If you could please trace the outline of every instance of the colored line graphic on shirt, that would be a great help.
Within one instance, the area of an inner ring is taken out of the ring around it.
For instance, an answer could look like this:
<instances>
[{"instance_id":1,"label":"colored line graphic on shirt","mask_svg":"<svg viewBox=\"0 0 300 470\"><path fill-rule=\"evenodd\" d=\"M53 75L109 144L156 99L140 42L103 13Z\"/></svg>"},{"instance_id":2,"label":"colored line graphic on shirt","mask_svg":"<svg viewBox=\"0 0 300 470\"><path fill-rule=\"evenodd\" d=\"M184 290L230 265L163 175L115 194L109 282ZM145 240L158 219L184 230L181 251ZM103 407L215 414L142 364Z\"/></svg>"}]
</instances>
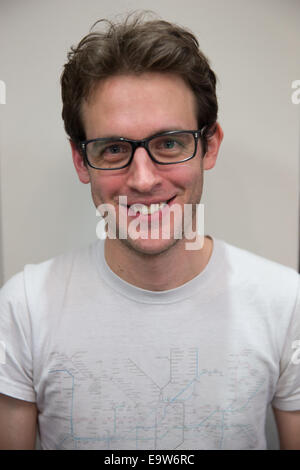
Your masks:
<instances>
[{"instance_id":1,"label":"colored line graphic on shirt","mask_svg":"<svg viewBox=\"0 0 300 470\"><path fill-rule=\"evenodd\" d=\"M65 373L71 377L72 382L72 386L71 391L72 389L72 394L70 410L70 425L71 435L74 435L73 422L73 407L74 389L74 377L68 370L64 369L60 369L56 370L50 370L49 373L61 373L59 372Z\"/></svg>"},{"instance_id":2,"label":"colored line graphic on shirt","mask_svg":"<svg viewBox=\"0 0 300 470\"><path fill-rule=\"evenodd\" d=\"M234 441L236 435L243 436L248 446L256 447L256 433L252 426L244 420L244 410L250 408L252 402L259 393L265 381L254 368L250 369L247 358L252 352L246 349L243 357L232 355L228 359L228 368L225 372L217 369L199 369L199 352L196 347L185 351L178 348L170 349L169 357L163 356L157 359L169 362L169 372L164 385L160 385L142 368L131 359L124 359L111 364L109 372L99 360L102 369L100 375L96 377L87 368L83 360L84 352L79 353L71 359L56 352L53 357L59 365L68 364L68 367L57 367L49 371L55 378L57 389L57 407L63 411L64 419L64 430L60 434L57 448L150 449L178 449L199 448L199 442L214 441L215 448L224 449L228 440ZM219 397L226 395L226 403L212 403L206 393L212 383L224 389ZM81 410L83 391L87 391L91 402L85 404ZM80 428L80 433L75 432Z\"/></svg>"}]
</instances>

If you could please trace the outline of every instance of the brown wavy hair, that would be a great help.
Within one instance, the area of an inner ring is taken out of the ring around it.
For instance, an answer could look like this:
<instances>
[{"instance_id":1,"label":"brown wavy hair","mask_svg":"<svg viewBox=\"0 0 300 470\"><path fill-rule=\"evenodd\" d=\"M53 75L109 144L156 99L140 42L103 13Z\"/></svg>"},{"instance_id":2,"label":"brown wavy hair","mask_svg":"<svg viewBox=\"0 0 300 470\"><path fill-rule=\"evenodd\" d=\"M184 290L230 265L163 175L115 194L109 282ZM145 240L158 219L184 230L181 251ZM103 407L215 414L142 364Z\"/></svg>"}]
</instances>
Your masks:
<instances>
[{"instance_id":1,"label":"brown wavy hair","mask_svg":"<svg viewBox=\"0 0 300 470\"><path fill-rule=\"evenodd\" d=\"M194 93L197 103L197 117L199 129L206 125L208 130L205 139L213 134L218 112L218 106L216 94L216 75L211 69L208 60L199 48L198 40L188 29L160 19L144 19L144 14L130 14L121 22L114 22L104 19L97 21L91 28L91 32L82 39L77 46L73 46L67 56L68 60L64 67L61 77L61 85L63 106L62 115L66 132L76 145L86 137L81 115L81 107L83 100L88 99L94 88L100 80L119 74L141 74L147 72L174 73L182 77ZM100 31L92 31L96 25L100 27Z\"/></svg>"}]
</instances>

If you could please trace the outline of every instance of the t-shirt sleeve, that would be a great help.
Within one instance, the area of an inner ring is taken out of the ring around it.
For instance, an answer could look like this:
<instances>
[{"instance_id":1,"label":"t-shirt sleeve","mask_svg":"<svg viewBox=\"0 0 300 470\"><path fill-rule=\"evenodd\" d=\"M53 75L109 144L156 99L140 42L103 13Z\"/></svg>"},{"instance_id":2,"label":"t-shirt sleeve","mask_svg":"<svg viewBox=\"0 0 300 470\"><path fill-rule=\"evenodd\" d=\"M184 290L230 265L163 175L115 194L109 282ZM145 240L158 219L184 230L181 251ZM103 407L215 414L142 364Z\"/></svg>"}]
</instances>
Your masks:
<instances>
[{"instance_id":1,"label":"t-shirt sleeve","mask_svg":"<svg viewBox=\"0 0 300 470\"><path fill-rule=\"evenodd\" d=\"M300 410L300 276L298 276L298 288L291 318L284 343L281 356L280 365L280 373L274 397L271 403L275 408L286 411L293 411Z\"/></svg>"},{"instance_id":2,"label":"t-shirt sleeve","mask_svg":"<svg viewBox=\"0 0 300 470\"><path fill-rule=\"evenodd\" d=\"M24 273L22 272L12 277L0 290L0 393L19 399L32 402L36 401L35 393L33 383L33 373L30 318L25 291L24 282Z\"/></svg>"}]
</instances>

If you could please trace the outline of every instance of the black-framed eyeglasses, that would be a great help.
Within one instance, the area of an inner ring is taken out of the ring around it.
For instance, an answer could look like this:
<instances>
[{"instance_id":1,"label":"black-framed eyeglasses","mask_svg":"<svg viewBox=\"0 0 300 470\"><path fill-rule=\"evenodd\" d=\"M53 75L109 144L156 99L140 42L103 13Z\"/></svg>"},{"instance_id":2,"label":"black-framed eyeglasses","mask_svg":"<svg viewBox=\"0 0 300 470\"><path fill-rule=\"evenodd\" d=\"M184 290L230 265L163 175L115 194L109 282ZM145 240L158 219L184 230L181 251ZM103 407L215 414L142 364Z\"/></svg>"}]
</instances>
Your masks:
<instances>
[{"instance_id":1,"label":"black-framed eyeglasses","mask_svg":"<svg viewBox=\"0 0 300 470\"><path fill-rule=\"evenodd\" d=\"M138 147L142 147L146 149L150 158L155 162L162 165L170 165L184 162L194 158L197 152L197 144L199 138L203 138L203 134L206 127L205 125L201 130L180 130L163 132L142 140L133 140L121 137L111 138L98 138L79 142L84 159L89 166L95 169L104 170L115 170L124 168L130 165L133 159L135 152Z\"/></svg>"}]
</instances>

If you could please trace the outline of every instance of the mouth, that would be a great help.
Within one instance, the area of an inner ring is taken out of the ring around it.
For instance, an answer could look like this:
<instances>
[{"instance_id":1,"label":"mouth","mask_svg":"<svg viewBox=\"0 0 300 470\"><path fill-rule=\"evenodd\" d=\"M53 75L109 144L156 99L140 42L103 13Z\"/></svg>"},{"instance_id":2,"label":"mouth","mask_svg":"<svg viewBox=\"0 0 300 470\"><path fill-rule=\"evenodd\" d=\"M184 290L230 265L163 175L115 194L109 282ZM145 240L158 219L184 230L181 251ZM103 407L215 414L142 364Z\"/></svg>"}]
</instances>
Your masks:
<instances>
[{"instance_id":1,"label":"mouth","mask_svg":"<svg viewBox=\"0 0 300 470\"><path fill-rule=\"evenodd\" d=\"M128 203L127 207L127 211L129 216L151 216L154 214L159 213L161 212L172 204L176 197L177 196L173 196L173 197L165 201L161 201L149 204L150 203L142 202L134 203L129 205Z\"/></svg>"}]
</instances>

